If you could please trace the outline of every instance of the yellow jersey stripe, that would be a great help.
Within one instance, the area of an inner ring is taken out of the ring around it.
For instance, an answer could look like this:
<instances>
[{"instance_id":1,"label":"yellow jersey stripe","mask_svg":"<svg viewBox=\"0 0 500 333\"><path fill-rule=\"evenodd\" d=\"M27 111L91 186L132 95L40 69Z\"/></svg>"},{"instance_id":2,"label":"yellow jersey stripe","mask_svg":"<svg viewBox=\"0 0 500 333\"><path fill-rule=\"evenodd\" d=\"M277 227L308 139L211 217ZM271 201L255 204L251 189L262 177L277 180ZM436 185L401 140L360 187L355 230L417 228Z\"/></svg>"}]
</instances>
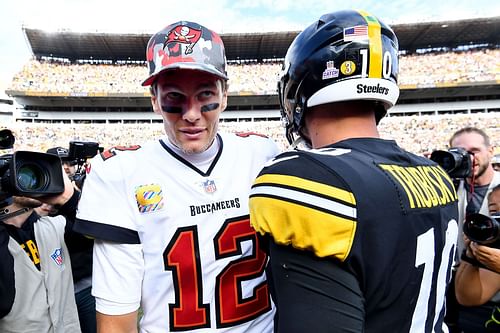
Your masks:
<instances>
[{"instance_id":1,"label":"yellow jersey stripe","mask_svg":"<svg viewBox=\"0 0 500 333\"><path fill-rule=\"evenodd\" d=\"M303 205L331 214L350 219L355 220L357 216L356 208L348 205L343 204L337 201L313 194L305 192L297 191L293 189L275 186L261 185L259 186L254 186L251 190L250 197L257 196L271 197L290 202L294 202Z\"/></svg>"},{"instance_id":2,"label":"yellow jersey stripe","mask_svg":"<svg viewBox=\"0 0 500 333\"><path fill-rule=\"evenodd\" d=\"M382 78L382 49L381 28L380 24L376 18L365 11L360 10L358 11L363 17L368 25L369 47L369 69L368 78Z\"/></svg>"},{"instance_id":3,"label":"yellow jersey stripe","mask_svg":"<svg viewBox=\"0 0 500 333\"><path fill-rule=\"evenodd\" d=\"M268 197L254 196L249 200L251 223L255 230L263 235L267 234L271 235L277 244L290 245L298 249L309 250L319 257L327 257L332 256L344 261L350 253L352 246L356 229L356 221L329 214L319 210L299 204Z\"/></svg>"},{"instance_id":4,"label":"yellow jersey stripe","mask_svg":"<svg viewBox=\"0 0 500 333\"><path fill-rule=\"evenodd\" d=\"M265 174L260 176L255 180L254 185L265 184L274 184L287 186L306 190L315 193L319 193L325 196L333 198L344 202L353 206L355 206L356 202L355 198L351 192L332 186L309 180L308 180L293 176L276 174Z\"/></svg>"}]
</instances>

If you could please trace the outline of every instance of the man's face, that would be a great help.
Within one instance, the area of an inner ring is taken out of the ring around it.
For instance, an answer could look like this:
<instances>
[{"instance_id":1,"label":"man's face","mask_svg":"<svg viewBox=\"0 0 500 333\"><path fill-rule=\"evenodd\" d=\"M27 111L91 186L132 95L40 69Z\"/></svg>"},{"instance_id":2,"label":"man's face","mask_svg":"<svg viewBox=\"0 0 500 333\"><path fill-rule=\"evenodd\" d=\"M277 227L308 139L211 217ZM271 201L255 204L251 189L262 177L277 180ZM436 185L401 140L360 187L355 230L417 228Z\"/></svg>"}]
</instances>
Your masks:
<instances>
[{"instance_id":1,"label":"man's face","mask_svg":"<svg viewBox=\"0 0 500 333\"><path fill-rule=\"evenodd\" d=\"M74 164L73 166L71 162L63 161L63 166L64 170L67 175L72 176L75 174L76 170L76 168Z\"/></svg>"},{"instance_id":2,"label":"man's face","mask_svg":"<svg viewBox=\"0 0 500 333\"><path fill-rule=\"evenodd\" d=\"M162 116L166 133L170 141L184 152L190 154L203 152L211 145L217 132L220 113L224 110L227 104L227 91L223 89L222 81L215 76L205 72L189 70L174 70L161 75L157 82L156 95L151 98L154 112Z\"/></svg>"},{"instance_id":3,"label":"man's face","mask_svg":"<svg viewBox=\"0 0 500 333\"><path fill-rule=\"evenodd\" d=\"M493 147L486 147L483 137L479 134L474 132L468 133L463 133L453 139L451 143L453 147L459 147L463 148L469 152L474 154L473 160L474 164L474 170L473 170L475 178L478 178L483 175L488 168L491 167L491 160L493 156Z\"/></svg>"},{"instance_id":4,"label":"man's face","mask_svg":"<svg viewBox=\"0 0 500 333\"><path fill-rule=\"evenodd\" d=\"M500 188L496 190L491 192L490 193L488 197L488 204L489 214L492 215L496 215L500 214Z\"/></svg>"}]
</instances>

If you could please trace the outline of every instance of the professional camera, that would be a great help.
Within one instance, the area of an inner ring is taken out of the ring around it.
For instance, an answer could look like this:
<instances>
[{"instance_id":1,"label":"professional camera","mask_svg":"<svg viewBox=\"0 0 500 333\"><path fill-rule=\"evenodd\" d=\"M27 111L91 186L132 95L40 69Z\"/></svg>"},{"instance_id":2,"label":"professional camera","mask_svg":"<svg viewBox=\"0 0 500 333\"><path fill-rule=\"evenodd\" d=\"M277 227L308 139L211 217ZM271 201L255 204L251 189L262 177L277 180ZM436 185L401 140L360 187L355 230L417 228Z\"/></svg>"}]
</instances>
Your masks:
<instances>
[{"instance_id":1,"label":"professional camera","mask_svg":"<svg viewBox=\"0 0 500 333\"><path fill-rule=\"evenodd\" d=\"M500 249L500 214L494 215L490 217L482 214L477 213L473 213L466 216L463 228L464 233L470 240L483 245Z\"/></svg>"},{"instance_id":2,"label":"professional camera","mask_svg":"<svg viewBox=\"0 0 500 333\"><path fill-rule=\"evenodd\" d=\"M459 147L455 147L448 150L449 151L439 150L434 151L429 158L440 165L447 173L451 178L467 178L472 176L472 155L464 149Z\"/></svg>"},{"instance_id":3,"label":"professional camera","mask_svg":"<svg viewBox=\"0 0 500 333\"><path fill-rule=\"evenodd\" d=\"M5 154L0 156L0 208L9 205L11 196L23 196L35 198L50 195L61 194L64 190L64 183L60 161L58 157L50 154L26 151L18 151L11 154ZM15 141L14 136L10 130L5 129L0 132L0 149L8 149L12 148Z\"/></svg>"},{"instance_id":4,"label":"professional camera","mask_svg":"<svg viewBox=\"0 0 500 333\"><path fill-rule=\"evenodd\" d=\"M76 171L74 175L70 177L75 183L78 188L82 189L86 174L86 172L83 167L88 159L93 157L103 150L97 142L85 141L70 141L69 146L69 150L67 160L74 161L77 166Z\"/></svg>"}]
</instances>

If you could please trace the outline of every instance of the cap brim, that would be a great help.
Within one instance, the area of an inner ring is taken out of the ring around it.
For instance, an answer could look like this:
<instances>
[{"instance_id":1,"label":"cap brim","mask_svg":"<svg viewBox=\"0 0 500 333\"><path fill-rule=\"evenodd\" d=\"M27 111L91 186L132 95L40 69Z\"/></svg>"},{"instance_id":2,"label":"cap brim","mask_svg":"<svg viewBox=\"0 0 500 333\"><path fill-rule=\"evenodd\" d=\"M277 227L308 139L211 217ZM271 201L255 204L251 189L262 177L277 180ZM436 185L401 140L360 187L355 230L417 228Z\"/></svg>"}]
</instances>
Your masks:
<instances>
[{"instance_id":1,"label":"cap brim","mask_svg":"<svg viewBox=\"0 0 500 333\"><path fill-rule=\"evenodd\" d=\"M225 80L229 80L227 76L218 70L213 67L196 63L177 63L169 66L163 67L160 71L149 76L141 85L144 86L149 86L154 83L158 76L163 73L168 71L177 70L192 70L206 72L212 74Z\"/></svg>"}]
</instances>

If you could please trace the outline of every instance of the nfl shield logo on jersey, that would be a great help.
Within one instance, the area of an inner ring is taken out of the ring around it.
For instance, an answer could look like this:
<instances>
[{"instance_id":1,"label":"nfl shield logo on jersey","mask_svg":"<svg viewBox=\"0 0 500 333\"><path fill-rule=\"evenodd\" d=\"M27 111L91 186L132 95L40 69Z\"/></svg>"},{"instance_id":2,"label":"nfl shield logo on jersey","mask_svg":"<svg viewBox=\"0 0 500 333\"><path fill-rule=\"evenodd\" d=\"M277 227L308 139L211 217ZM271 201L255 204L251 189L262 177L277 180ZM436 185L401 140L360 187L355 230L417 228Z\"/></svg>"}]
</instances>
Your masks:
<instances>
[{"instance_id":1,"label":"nfl shield logo on jersey","mask_svg":"<svg viewBox=\"0 0 500 333\"><path fill-rule=\"evenodd\" d=\"M216 189L215 181L213 180L207 179L207 180L203 182L203 186L206 193L211 194L215 192L216 192L217 188Z\"/></svg>"},{"instance_id":2,"label":"nfl shield logo on jersey","mask_svg":"<svg viewBox=\"0 0 500 333\"><path fill-rule=\"evenodd\" d=\"M60 266L63 264L62 249L60 248L58 248L54 250L54 251L50 256L57 265Z\"/></svg>"}]
</instances>

